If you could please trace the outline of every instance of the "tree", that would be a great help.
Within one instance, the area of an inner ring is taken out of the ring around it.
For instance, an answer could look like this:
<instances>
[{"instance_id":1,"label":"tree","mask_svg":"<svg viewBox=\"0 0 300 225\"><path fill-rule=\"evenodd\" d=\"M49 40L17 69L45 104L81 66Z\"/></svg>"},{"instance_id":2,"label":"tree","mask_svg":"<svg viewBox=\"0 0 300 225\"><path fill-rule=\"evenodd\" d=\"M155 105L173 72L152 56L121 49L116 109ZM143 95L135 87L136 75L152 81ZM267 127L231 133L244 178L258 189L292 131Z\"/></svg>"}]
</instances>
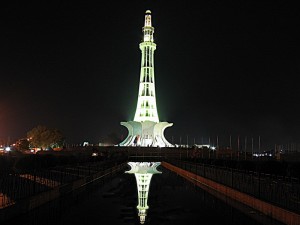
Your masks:
<instances>
[{"instance_id":1,"label":"tree","mask_svg":"<svg viewBox=\"0 0 300 225\"><path fill-rule=\"evenodd\" d=\"M27 136L29 140L32 147L40 147L41 149L52 148L62 146L64 140L64 136L63 135L59 130L55 129L50 129L44 126L39 125L27 133Z\"/></svg>"},{"instance_id":2,"label":"tree","mask_svg":"<svg viewBox=\"0 0 300 225\"><path fill-rule=\"evenodd\" d=\"M25 139L21 139L17 141L16 145L16 149L21 152L28 150L29 150L29 146L30 144L29 140L24 138Z\"/></svg>"}]
</instances>

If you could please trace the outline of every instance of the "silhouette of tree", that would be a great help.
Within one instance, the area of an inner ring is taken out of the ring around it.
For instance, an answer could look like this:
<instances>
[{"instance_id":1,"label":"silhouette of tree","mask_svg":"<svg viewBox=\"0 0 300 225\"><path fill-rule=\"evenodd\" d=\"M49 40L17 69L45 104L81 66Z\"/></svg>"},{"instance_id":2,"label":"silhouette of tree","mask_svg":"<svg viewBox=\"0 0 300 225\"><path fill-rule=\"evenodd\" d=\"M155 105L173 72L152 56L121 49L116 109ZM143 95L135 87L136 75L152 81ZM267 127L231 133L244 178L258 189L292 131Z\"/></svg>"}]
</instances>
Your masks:
<instances>
[{"instance_id":1,"label":"silhouette of tree","mask_svg":"<svg viewBox=\"0 0 300 225\"><path fill-rule=\"evenodd\" d=\"M48 147L52 148L62 146L64 140L64 136L63 135L59 130L55 129L50 129L44 126L39 125L27 133L28 140L30 141L30 145L33 147L40 147L41 149L50 148Z\"/></svg>"}]
</instances>

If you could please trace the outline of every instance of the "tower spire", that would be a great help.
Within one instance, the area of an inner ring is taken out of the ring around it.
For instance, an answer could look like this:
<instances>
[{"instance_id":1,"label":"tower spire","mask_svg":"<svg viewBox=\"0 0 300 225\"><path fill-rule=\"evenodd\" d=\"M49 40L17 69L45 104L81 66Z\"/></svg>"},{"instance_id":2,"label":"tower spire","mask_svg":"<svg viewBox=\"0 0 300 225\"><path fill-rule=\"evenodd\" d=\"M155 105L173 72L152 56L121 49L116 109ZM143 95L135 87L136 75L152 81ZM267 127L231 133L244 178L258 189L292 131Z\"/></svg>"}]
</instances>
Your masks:
<instances>
[{"instance_id":1,"label":"tower spire","mask_svg":"<svg viewBox=\"0 0 300 225\"><path fill-rule=\"evenodd\" d=\"M143 29L144 36L143 40L145 41L143 42L149 41L153 42L153 39L154 27L152 27L151 15L151 11L149 10L147 10L145 14L145 21Z\"/></svg>"}]
</instances>

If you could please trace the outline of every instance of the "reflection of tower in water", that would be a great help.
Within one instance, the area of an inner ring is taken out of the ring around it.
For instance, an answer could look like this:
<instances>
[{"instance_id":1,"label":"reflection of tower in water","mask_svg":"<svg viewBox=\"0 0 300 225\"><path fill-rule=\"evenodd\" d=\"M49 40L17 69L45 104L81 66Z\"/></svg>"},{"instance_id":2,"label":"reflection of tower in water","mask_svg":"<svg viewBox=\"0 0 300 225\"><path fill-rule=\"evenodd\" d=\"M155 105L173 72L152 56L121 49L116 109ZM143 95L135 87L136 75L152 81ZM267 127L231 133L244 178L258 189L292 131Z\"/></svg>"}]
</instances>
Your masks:
<instances>
[{"instance_id":1,"label":"reflection of tower in water","mask_svg":"<svg viewBox=\"0 0 300 225\"><path fill-rule=\"evenodd\" d=\"M128 171L125 172L128 173L135 174L137 184L138 192L138 206L137 204L138 213L140 220L140 224L144 224L147 215L147 211L150 207L147 205L149 190L151 179L153 174L162 173L159 171L157 171L157 166L159 166L161 162L128 162L128 163L131 167L132 168Z\"/></svg>"}]
</instances>

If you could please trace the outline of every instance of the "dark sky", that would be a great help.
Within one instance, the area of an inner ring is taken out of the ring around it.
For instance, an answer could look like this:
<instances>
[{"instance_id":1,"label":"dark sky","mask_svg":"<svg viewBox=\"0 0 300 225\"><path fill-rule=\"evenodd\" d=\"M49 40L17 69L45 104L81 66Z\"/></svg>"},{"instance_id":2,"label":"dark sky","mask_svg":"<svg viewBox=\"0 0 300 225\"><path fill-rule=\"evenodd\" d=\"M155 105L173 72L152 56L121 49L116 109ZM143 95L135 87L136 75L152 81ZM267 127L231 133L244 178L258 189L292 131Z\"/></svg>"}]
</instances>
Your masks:
<instances>
[{"instance_id":1,"label":"dark sky","mask_svg":"<svg viewBox=\"0 0 300 225\"><path fill-rule=\"evenodd\" d=\"M157 102L160 120L174 123L173 127L166 129L165 134L168 140L178 143L181 136L184 143L188 137L190 143L211 139L212 143L218 135L220 145L228 145L230 134L234 143L238 136L257 139L261 137L261 145L268 149L276 144L300 143L300 102L299 81L300 67L299 8L288 1L207 1L203 2L185 1L137 0L123 1L111 0L94 3L71 1L41 1L34 3L19 1L9 1L1 6L0 19L0 77L0 138L24 138L27 132L37 125L60 129L65 135L68 143L81 143L85 141L97 143L110 133L126 136L127 132L126 128L120 125L121 121L133 120L137 101L141 52L138 48L142 38L142 28L144 21L144 13L149 8L152 12L152 22L155 29L154 35L157 46L155 53L155 75Z\"/></svg>"}]
</instances>

